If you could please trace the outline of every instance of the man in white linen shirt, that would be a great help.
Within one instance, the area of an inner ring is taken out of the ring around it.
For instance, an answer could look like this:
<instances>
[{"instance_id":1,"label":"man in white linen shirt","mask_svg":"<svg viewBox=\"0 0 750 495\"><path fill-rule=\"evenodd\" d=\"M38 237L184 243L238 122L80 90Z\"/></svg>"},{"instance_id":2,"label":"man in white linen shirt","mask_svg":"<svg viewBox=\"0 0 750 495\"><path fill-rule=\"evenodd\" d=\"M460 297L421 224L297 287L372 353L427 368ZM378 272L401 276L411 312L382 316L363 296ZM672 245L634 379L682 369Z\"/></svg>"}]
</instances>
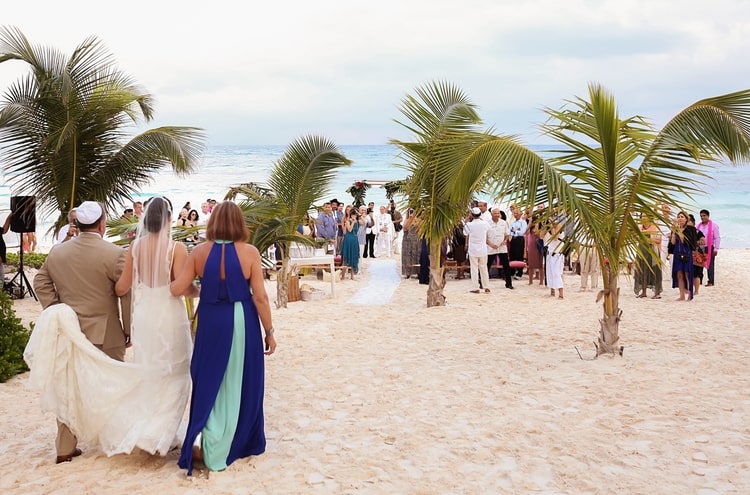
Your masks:
<instances>
[{"instance_id":1,"label":"man in white linen shirt","mask_svg":"<svg viewBox=\"0 0 750 495\"><path fill-rule=\"evenodd\" d=\"M380 213L375 217L376 239L376 249L375 251L376 257L380 257L384 255L390 258L391 254L391 243L393 232L393 223L391 215L386 212L386 206L380 206Z\"/></svg>"},{"instance_id":2,"label":"man in white linen shirt","mask_svg":"<svg viewBox=\"0 0 750 495\"><path fill-rule=\"evenodd\" d=\"M489 276L487 268L487 249L489 224L480 218L481 212L478 207L472 208L472 220L464 225L464 233L467 238L467 253L470 263L470 270L472 286L475 287L469 292L476 293L480 293L479 281L480 279L485 293L489 293Z\"/></svg>"},{"instance_id":3,"label":"man in white linen shirt","mask_svg":"<svg viewBox=\"0 0 750 495\"><path fill-rule=\"evenodd\" d=\"M488 270L499 258L505 280L505 287L513 290L512 277L506 243L510 237L509 226L506 221L502 219L499 208L496 207L491 210L491 220L488 222L489 228L487 236L488 255L487 264Z\"/></svg>"}]
</instances>

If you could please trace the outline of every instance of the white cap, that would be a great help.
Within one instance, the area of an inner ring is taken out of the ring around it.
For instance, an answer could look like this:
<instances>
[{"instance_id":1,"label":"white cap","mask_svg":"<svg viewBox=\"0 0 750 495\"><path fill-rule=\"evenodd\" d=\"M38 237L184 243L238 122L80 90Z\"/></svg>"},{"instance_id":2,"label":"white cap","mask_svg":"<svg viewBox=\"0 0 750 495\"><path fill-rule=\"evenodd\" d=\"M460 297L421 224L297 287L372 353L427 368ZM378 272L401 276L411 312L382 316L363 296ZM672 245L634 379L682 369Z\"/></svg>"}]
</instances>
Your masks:
<instances>
[{"instance_id":1,"label":"white cap","mask_svg":"<svg viewBox=\"0 0 750 495\"><path fill-rule=\"evenodd\" d=\"M471 210L472 214L476 216L482 215L481 214L481 210L477 207L473 207Z\"/></svg>"},{"instance_id":2,"label":"white cap","mask_svg":"<svg viewBox=\"0 0 750 495\"><path fill-rule=\"evenodd\" d=\"M80 225L91 225L97 222L101 218L103 211L100 204L94 201L85 201L75 209L76 213L76 218Z\"/></svg>"}]
</instances>

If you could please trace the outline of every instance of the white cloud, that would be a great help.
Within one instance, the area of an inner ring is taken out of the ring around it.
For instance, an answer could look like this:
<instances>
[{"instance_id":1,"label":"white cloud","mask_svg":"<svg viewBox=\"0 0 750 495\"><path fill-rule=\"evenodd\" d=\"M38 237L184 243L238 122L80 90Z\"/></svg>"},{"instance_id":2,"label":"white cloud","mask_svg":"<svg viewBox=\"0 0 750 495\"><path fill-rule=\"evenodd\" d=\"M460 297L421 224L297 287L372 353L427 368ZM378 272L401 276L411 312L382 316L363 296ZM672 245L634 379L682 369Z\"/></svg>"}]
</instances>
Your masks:
<instances>
[{"instance_id":1,"label":"white cloud","mask_svg":"<svg viewBox=\"0 0 750 495\"><path fill-rule=\"evenodd\" d=\"M2 25L16 25L32 42L54 46L68 53L89 35L97 35L112 51L120 67L150 91L158 102L156 124L205 126L213 144L282 144L306 132L321 132L341 144L380 143L403 132L393 121L401 98L417 86L434 79L453 80L478 105L485 122L501 132L522 134L529 143L538 140L535 125L545 120L541 107L559 107L565 99L585 95L587 83L595 80L614 92L623 115L641 114L662 125L671 115L698 99L750 87L750 68L743 60L750 47L750 9L747 0L683 1L662 0L578 1L539 0L522 2L493 0L446 1L386 0L377 3L358 1L281 1L242 5L228 0L171 2L134 0L105 15L101 3L88 0L63 3L43 0L32 9L15 1L3 6ZM19 77L25 67L16 63L0 63L0 90Z\"/></svg>"}]
</instances>

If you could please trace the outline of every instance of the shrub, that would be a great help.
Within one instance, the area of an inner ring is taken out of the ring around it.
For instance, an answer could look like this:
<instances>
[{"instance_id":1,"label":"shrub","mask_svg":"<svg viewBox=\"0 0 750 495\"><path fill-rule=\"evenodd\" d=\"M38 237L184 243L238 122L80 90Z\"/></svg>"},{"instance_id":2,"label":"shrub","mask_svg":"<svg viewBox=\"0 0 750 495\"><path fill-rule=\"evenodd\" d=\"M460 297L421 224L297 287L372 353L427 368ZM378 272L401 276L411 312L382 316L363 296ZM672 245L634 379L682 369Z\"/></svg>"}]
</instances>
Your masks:
<instances>
[{"instance_id":1,"label":"shrub","mask_svg":"<svg viewBox=\"0 0 750 495\"><path fill-rule=\"evenodd\" d=\"M24 253L24 266L38 269L43 265L45 260L46 260L47 254L43 253ZM18 267L20 259L18 253L8 253L6 255L7 265L12 266Z\"/></svg>"},{"instance_id":2,"label":"shrub","mask_svg":"<svg viewBox=\"0 0 750 495\"><path fill-rule=\"evenodd\" d=\"M30 333L21 323L21 319L16 316L11 299L8 295L0 290L0 384L18 374L27 371L28 368L23 358L23 353L28 342Z\"/></svg>"}]
</instances>

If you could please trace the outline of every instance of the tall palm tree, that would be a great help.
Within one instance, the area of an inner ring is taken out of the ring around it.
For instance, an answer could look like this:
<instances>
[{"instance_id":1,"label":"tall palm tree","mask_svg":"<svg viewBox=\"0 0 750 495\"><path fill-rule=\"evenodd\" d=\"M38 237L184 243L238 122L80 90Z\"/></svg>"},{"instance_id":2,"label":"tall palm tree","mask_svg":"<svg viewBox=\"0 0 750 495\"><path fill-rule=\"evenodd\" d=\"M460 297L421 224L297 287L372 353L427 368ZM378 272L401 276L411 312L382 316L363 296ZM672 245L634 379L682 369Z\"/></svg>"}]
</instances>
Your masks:
<instances>
[{"instance_id":1,"label":"tall palm tree","mask_svg":"<svg viewBox=\"0 0 750 495\"><path fill-rule=\"evenodd\" d=\"M444 269L441 265L441 247L461 221L471 200L477 193L485 191L494 182L498 165L504 159L539 165L541 158L520 144L514 136L493 135L491 131L481 129L481 120L474 105L459 88L448 82L432 82L416 89L414 95L406 95L399 110L407 120L397 122L414 134L414 141L390 140L400 151L401 165L409 175L397 187L399 193L404 195L419 221L418 236L427 241L430 251L430 278L427 293L427 307L445 305L444 286Z\"/></svg>"},{"instance_id":2,"label":"tall palm tree","mask_svg":"<svg viewBox=\"0 0 750 495\"><path fill-rule=\"evenodd\" d=\"M619 342L619 324L622 314L619 305L618 273L621 262L639 253L636 246L647 243L633 215L647 213L663 222L668 221L656 206L661 203L673 205L680 203L679 198L689 198L701 191L703 181L712 163L727 158L733 165L750 159L750 89L699 101L680 112L659 131L642 117L620 118L613 96L599 85L590 83L587 100L576 98L559 110L547 109L549 120L541 127L547 136L562 146L543 153L548 159L537 163L500 159L495 173L498 187L522 204L533 205L541 201L556 212L572 220L569 226L575 239L586 239L593 242L603 267L603 289L596 298L604 302L596 354L622 352ZM500 149L488 149L488 155L497 155Z\"/></svg>"},{"instance_id":3,"label":"tall palm tree","mask_svg":"<svg viewBox=\"0 0 750 495\"><path fill-rule=\"evenodd\" d=\"M141 121L151 121L154 110L152 96L139 88L133 80L116 68L113 57L96 37L85 38L69 58L54 48L32 45L18 29L0 27L0 63L14 60L25 62L31 71L8 88L0 105L0 142L3 152L3 171L17 194L35 195L42 214L60 212L55 224L58 229L66 220L67 211L83 200L103 201L111 207L131 199L130 193L148 182L153 173L168 165L178 174L185 175L194 170L204 148L205 136L200 129L192 127L163 127L147 130L135 135L130 132Z\"/></svg>"},{"instance_id":4,"label":"tall palm tree","mask_svg":"<svg viewBox=\"0 0 750 495\"><path fill-rule=\"evenodd\" d=\"M330 194L330 190L337 168L351 164L350 160L341 153L333 142L321 136L308 135L297 139L289 145L280 159L274 164L265 187L255 183L247 183L230 189L225 198L229 200L240 199L237 204L243 209L250 234L250 243L254 245L263 253L274 244L281 251L282 265L281 272L277 279L277 307L287 307L289 278L292 268L289 263L289 245L294 242L307 245L315 245L310 237L299 234L297 230L315 201Z\"/></svg>"}]
</instances>

